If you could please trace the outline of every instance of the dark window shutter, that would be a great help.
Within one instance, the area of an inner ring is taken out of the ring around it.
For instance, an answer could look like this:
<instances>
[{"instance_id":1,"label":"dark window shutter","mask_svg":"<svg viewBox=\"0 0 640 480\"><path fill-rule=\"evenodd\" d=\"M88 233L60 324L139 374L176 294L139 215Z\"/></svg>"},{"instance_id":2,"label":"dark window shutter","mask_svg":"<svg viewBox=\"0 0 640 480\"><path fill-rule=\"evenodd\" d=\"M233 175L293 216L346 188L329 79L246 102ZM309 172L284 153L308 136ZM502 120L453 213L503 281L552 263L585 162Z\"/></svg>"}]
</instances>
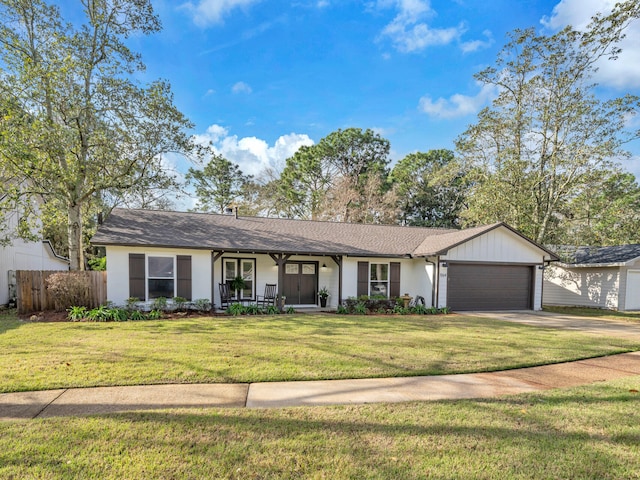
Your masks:
<instances>
[{"instance_id":1,"label":"dark window shutter","mask_svg":"<svg viewBox=\"0 0 640 480\"><path fill-rule=\"evenodd\" d=\"M146 292L145 283L145 254L129 254L129 297L137 298L142 301L144 301Z\"/></svg>"},{"instance_id":2,"label":"dark window shutter","mask_svg":"<svg viewBox=\"0 0 640 480\"><path fill-rule=\"evenodd\" d=\"M369 262L358 262L357 292L357 296L368 295L369 275Z\"/></svg>"},{"instance_id":3,"label":"dark window shutter","mask_svg":"<svg viewBox=\"0 0 640 480\"><path fill-rule=\"evenodd\" d=\"M400 269L401 265L400 262L391 262L390 265L390 297L400 297Z\"/></svg>"},{"instance_id":4,"label":"dark window shutter","mask_svg":"<svg viewBox=\"0 0 640 480\"><path fill-rule=\"evenodd\" d=\"M192 300L192 271L191 256L185 255L177 255L177 296L185 298L188 300Z\"/></svg>"}]
</instances>

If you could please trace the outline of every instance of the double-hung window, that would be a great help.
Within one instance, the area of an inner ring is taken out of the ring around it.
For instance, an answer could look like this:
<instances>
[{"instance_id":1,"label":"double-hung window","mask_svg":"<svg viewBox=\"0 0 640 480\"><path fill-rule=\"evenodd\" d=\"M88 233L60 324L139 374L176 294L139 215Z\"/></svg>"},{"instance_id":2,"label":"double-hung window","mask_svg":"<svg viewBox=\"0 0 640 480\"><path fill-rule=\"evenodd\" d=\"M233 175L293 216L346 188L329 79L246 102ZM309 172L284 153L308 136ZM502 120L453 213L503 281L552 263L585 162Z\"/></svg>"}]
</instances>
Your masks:
<instances>
[{"instance_id":1,"label":"double-hung window","mask_svg":"<svg viewBox=\"0 0 640 480\"><path fill-rule=\"evenodd\" d=\"M241 276L244 281L245 287L242 289L235 292L232 292L238 300L251 300L255 299L255 267L256 263L255 259L243 258L245 259L229 258L223 258L223 277L225 282L229 284L237 277Z\"/></svg>"},{"instance_id":2,"label":"double-hung window","mask_svg":"<svg viewBox=\"0 0 640 480\"><path fill-rule=\"evenodd\" d=\"M389 264L385 263L370 263L369 290L371 296L380 296L389 297Z\"/></svg>"},{"instance_id":3,"label":"double-hung window","mask_svg":"<svg viewBox=\"0 0 640 480\"><path fill-rule=\"evenodd\" d=\"M147 263L148 298L152 299L161 297L172 298L175 296L175 257L171 256L147 256Z\"/></svg>"},{"instance_id":4,"label":"double-hung window","mask_svg":"<svg viewBox=\"0 0 640 480\"><path fill-rule=\"evenodd\" d=\"M190 255L147 255L143 253L129 253L129 297L143 301L161 297L170 298L177 296L183 297L188 300L192 300L192 263Z\"/></svg>"}]
</instances>

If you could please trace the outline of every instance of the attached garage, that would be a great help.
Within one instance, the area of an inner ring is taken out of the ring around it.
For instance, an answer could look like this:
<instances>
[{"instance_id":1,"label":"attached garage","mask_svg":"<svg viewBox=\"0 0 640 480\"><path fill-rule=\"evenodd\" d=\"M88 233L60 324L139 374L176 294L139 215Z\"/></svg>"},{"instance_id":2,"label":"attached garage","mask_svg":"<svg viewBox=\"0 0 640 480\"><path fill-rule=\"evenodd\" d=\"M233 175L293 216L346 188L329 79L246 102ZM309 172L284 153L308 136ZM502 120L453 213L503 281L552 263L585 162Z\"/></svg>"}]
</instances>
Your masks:
<instances>
[{"instance_id":1,"label":"attached garage","mask_svg":"<svg viewBox=\"0 0 640 480\"><path fill-rule=\"evenodd\" d=\"M461 311L478 310L484 311L497 310L524 310L532 308L533 295L533 267L525 265L466 264L460 263L450 263L448 270L448 281L447 290L448 294L447 305L453 310Z\"/></svg>"},{"instance_id":2,"label":"attached garage","mask_svg":"<svg viewBox=\"0 0 640 480\"><path fill-rule=\"evenodd\" d=\"M455 311L541 310L542 304L542 285L544 268L558 259L554 254L519 233L505 224L497 224L491 227L462 230L457 233L440 235L431 240L432 245L438 243L440 247L433 256L427 254L427 261L432 262L436 268L435 296L438 307L447 307Z\"/></svg>"}]
</instances>

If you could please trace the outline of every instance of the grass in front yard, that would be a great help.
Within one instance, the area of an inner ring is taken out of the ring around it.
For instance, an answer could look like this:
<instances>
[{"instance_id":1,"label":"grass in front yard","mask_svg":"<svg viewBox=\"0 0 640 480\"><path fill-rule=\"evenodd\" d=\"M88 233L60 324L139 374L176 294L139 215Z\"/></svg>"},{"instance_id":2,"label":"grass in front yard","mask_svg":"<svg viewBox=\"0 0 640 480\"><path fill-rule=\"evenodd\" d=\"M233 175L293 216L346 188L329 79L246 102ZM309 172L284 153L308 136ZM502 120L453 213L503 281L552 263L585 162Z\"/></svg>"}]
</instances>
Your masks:
<instances>
[{"instance_id":1,"label":"grass in front yard","mask_svg":"<svg viewBox=\"0 0 640 480\"><path fill-rule=\"evenodd\" d=\"M544 311L570 315L619 320L640 323L640 312L620 312L612 310L600 309L596 308L578 307L545 306Z\"/></svg>"},{"instance_id":2,"label":"grass in front yard","mask_svg":"<svg viewBox=\"0 0 640 480\"><path fill-rule=\"evenodd\" d=\"M30 323L7 317L0 319L0 392L93 386L172 383L247 382L431 375L499 370L579 359L640 349L640 343L622 339L541 328L482 318L453 315L445 316L387 316L282 315L270 317L223 317L116 323Z\"/></svg>"},{"instance_id":3,"label":"grass in front yard","mask_svg":"<svg viewBox=\"0 0 640 480\"><path fill-rule=\"evenodd\" d=\"M389 479L455 478L460 479L638 479L640 451L640 376L576 388L485 400L274 409L230 409L180 410L122 414L80 418L58 418L0 424L0 478L88 478L111 479L175 478L276 479L282 478Z\"/></svg>"}]
</instances>

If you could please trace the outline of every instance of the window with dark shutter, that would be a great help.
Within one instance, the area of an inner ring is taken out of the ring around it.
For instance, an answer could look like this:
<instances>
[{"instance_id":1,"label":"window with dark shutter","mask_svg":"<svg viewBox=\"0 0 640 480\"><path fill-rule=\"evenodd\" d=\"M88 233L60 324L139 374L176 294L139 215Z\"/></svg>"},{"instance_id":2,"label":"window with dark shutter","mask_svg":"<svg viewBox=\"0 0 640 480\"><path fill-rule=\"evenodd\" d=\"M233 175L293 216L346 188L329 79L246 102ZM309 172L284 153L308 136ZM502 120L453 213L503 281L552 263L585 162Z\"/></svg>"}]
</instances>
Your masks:
<instances>
[{"instance_id":1,"label":"window with dark shutter","mask_svg":"<svg viewBox=\"0 0 640 480\"><path fill-rule=\"evenodd\" d=\"M357 296L368 295L369 279L369 262L358 262L357 290Z\"/></svg>"},{"instance_id":2,"label":"window with dark shutter","mask_svg":"<svg viewBox=\"0 0 640 480\"><path fill-rule=\"evenodd\" d=\"M176 257L177 261L177 296L185 298L188 300L192 300L192 271L191 256L185 255L179 255Z\"/></svg>"},{"instance_id":3,"label":"window with dark shutter","mask_svg":"<svg viewBox=\"0 0 640 480\"><path fill-rule=\"evenodd\" d=\"M400 297L400 269L401 265L400 262L390 262L390 297Z\"/></svg>"},{"instance_id":4,"label":"window with dark shutter","mask_svg":"<svg viewBox=\"0 0 640 480\"><path fill-rule=\"evenodd\" d=\"M129 254L129 297L136 298L144 302L146 293L145 284L145 254Z\"/></svg>"}]
</instances>

